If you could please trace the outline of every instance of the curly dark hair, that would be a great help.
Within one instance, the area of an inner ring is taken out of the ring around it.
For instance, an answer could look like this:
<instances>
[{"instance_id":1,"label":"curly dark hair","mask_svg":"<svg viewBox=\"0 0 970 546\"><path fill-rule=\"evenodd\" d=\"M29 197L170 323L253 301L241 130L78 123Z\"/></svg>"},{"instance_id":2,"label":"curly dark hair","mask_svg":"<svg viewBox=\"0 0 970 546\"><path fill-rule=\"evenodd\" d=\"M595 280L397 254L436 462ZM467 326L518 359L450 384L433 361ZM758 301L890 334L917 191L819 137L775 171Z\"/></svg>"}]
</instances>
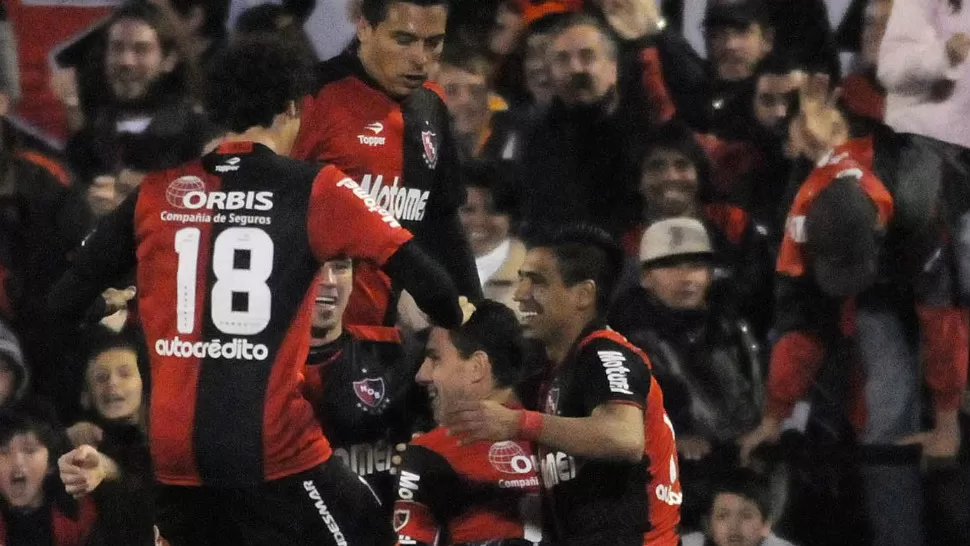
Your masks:
<instances>
[{"instance_id":1,"label":"curly dark hair","mask_svg":"<svg viewBox=\"0 0 970 546\"><path fill-rule=\"evenodd\" d=\"M219 126L237 133L256 126L270 127L276 115L284 113L290 102L299 100L313 90L314 78L314 61L305 51L292 41L267 33L261 33L242 38L217 55L208 65L205 103L211 120Z\"/></svg>"}]
</instances>

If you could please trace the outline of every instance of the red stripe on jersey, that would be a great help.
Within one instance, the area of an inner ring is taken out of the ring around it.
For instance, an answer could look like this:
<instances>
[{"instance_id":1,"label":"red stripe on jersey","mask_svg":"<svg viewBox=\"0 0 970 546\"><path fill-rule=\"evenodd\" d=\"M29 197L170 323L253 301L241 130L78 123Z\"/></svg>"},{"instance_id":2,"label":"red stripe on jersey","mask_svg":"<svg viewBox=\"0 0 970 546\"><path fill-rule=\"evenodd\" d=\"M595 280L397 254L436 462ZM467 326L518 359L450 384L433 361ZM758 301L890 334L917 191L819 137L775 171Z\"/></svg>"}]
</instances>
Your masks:
<instances>
[{"instance_id":1,"label":"red stripe on jersey","mask_svg":"<svg viewBox=\"0 0 970 546\"><path fill-rule=\"evenodd\" d=\"M194 324L199 325L203 319L206 292L197 288L206 286L206 273L209 269L210 255L205 249L210 248L211 223L203 222L175 223L162 220L163 211L184 212L170 203L170 199L183 184L202 182L206 190L218 190L219 180L206 174L200 165L196 164L180 171L165 171L147 176L140 186L135 215L135 233L138 263L151 267L138 266L139 308L150 354L152 389L149 432L151 452L157 480L172 485L199 485L201 481L193 447L193 432L199 375L200 359L192 357L160 356L156 346L176 339L191 343L201 341L201 327L189 333L178 332L177 302L185 295L178 293L176 281L179 267L175 233L186 227L198 228L199 232L198 256L195 287Z\"/></svg>"},{"instance_id":2,"label":"red stripe on jersey","mask_svg":"<svg viewBox=\"0 0 970 546\"><path fill-rule=\"evenodd\" d=\"M245 141L233 141L231 142L225 142L220 144L216 149L216 153L225 154L240 154L251 153L253 150L253 142Z\"/></svg>"},{"instance_id":3,"label":"red stripe on jersey","mask_svg":"<svg viewBox=\"0 0 970 546\"><path fill-rule=\"evenodd\" d=\"M301 125L291 157L332 164L351 178L377 200L381 189L401 185L404 162L404 118L400 103L351 74L328 83L314 96L306 98L301 107ZM384 324L392 297L390 279L376 267L365 263L355 266L353 290L344 317L345 324ZM370 146L362 141L373 142Z\"/></svg>"},{"instance_id":4,"label":"red stripe on jersey","mask_svg":"<svg viewBox=\"0 0 970 546\"><path fill-rule=\"evenodd\" d=\"M665 411L662 390L652 375L644 418L644 455L649 459L649 471L651 479L647 489L650 530L644 536L644 545L649 546L664 546L678 543L677 527L680 521L680 507L682 499L682 492L679 477L679 466L673 427ZM580 342L580 349L596 339L607 339L621 345L641 358L648 367L652 368L651 362L645 353L620 334L611 330L596 330Z\"/></svg>"},{"instance_id":5,"label":"red stripe on jersey","mask_svg":"<svg viewBox=\"0 0 970 546\"><path fill-rule=\"evenodd\" d=\"M55 160L40 153L28 150L17 151L17 156L46 170L51 174L60 185L67 187L71 187L71 177L63 166Z\"/></svg>"},{"instance_id":6,"label":"red stripe on jersey","mask_svg":"<svg viewBox=\"0 0 970 546\"><path fill-rule=\"evenodd\" d=\"M309 401L302 396L301 374L293 372L304 369L308 351L316 286L311 284L295 317L286 334L275 358L266 391L267 395L263 417L265 476L267 480L278 479L307 470L325 462L332 454L331 446L324 436ZM281 393L281 396L269 396L269 393Z\"/></svg>"}]
</instances>

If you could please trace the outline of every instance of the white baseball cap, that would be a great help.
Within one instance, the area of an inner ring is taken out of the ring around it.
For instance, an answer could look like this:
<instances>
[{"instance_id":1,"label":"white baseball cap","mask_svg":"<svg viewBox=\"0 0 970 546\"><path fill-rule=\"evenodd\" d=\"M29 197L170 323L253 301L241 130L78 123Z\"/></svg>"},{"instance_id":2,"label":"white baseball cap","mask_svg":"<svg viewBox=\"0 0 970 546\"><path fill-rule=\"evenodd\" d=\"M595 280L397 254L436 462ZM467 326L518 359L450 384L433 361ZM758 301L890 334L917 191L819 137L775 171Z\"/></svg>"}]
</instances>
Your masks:
<instances>
[{"instance_id":1,"label":"white baseball cap","mask_svg":"<svg viewBox=\"0 0 970 546\"><path fill-rule=\"evenodd\" d=\"M713 249L706 229L700 221L692 218L680 217L659 221L651 225L642 236L640 247L640 264L647 264L670 257L685 255L698 255L707 257L713 254Z\"/></svg>"}]
</instances>

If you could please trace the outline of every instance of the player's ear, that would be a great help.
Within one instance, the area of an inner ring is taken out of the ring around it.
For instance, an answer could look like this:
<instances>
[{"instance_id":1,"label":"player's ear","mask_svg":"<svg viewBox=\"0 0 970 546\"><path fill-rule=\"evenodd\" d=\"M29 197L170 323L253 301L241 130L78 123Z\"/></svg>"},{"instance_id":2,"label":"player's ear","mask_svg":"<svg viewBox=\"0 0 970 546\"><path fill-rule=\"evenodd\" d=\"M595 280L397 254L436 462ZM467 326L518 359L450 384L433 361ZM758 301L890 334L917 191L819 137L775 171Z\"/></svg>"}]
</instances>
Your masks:
<instances>
[{"instance_id":1,"label":"player's ear","mask_svg":"<svg viewBox=\"0 0 970 546\"><path fill-rule=\"evenodd\" d=\"M470 374L472 382L479 382L484 381L490 377L491 373L491 364L488 356L483 350L479 350L472 353Z\"/></svg>"},{"instance_id":2,"label":"player's ear","mask_svg":"<svg viewBox=\"0 0 970 546\"><path fill-rule=\"evenodd\" d=\"M595 281L591 280L586 280L575 285L572 289L574 292L574 296L576 299L577 307L582 310L589 309L596 306L596 295L597 287Z\"/></svg>"}]
</instances>

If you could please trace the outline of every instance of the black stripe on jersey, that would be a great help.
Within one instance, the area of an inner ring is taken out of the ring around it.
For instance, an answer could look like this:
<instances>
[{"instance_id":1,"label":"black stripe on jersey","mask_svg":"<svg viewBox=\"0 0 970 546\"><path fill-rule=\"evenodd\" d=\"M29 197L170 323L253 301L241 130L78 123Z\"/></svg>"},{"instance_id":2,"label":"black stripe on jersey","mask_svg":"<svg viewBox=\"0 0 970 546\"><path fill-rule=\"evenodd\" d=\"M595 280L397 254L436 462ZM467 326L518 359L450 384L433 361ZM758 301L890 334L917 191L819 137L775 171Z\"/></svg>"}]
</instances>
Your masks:
<instances>
[{"instance_id":1,"label":"black stripe on jersey","mask_svg":"<svg viewBox=\"0 0 970 546\"><path fill-rule=\"evenodd\" d=\"M273 191L273 207L267 211L255 212L250 210L220 211L227 216L231 214L268 216L270 225L247 225L264 231L273 242L273 268L267 283L271 295L270 322L260 333L248 336L224 334L214 324L212 318L212 292L215 282L214 263L209 264L202 339L226 341L242 338L252 345L265 345L269 356L264 360L224 359L204 358L200 363L193 439L198 469L204 484L214 486L237 486L263 483L265 475L264 458L265 443L275 441L266 437L263 427L268 383L279 353L289 329L317 271L317 265L309 250L306 223L309 198L316 167L300 165L258 147L253 153L240 155L239 170L221 174L223 192ZM239 224L215 223L207 250L211 256L218 236ZM242 270L248 260L237 251L233 256L234 266ZM236 305L246 305L245 297L234 297ZM257 257L249 255L249 266Z\"/></svg>"}]
</instances>

